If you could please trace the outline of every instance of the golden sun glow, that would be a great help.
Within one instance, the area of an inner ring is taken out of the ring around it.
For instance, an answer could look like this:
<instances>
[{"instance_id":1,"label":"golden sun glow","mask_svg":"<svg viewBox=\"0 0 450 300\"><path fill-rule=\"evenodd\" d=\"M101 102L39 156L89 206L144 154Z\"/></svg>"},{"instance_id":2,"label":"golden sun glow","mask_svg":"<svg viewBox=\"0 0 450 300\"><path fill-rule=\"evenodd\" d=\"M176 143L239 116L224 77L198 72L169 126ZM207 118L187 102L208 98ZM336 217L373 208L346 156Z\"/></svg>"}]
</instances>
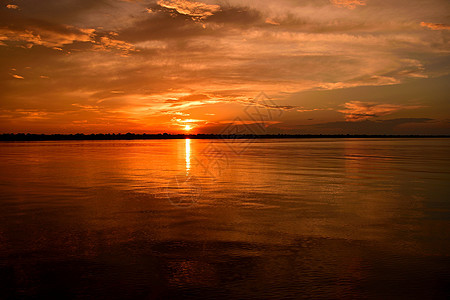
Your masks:
<instances>
[{"instance_id":1,"label":"golden sun glow","mask_svg":"<svg viewBox=\"0 0 450 300\"><path fill-rule=\"evenodd\" d=\"M187 132L191 130L192 128L192 126L190 125L185 125L184 128L185 131Z\"/></svg>"}]
</instances>

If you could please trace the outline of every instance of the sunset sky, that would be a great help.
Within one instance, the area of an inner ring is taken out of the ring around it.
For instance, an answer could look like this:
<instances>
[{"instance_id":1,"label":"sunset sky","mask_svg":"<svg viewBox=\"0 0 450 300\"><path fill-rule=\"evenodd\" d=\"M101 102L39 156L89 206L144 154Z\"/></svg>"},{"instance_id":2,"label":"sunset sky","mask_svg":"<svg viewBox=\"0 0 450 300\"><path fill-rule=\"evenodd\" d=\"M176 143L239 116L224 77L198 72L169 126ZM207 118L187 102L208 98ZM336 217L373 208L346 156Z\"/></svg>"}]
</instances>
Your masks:
<instances>
[{"instance_id":1,"label":"sunset sky","mask_svg":"<svg viewBox=\"0 0 450 300\"><path fill-rule=\"evenodd\" d=\"M56 1L20 0L0 1L0 133L116 133L120 132L151 133L219 133L231 127L238 127L250 133L285 133L450 134L450 0L238 0L216 1L159 0L155 1L123 0L60 0Z\"/></svg>"}]
</instances>

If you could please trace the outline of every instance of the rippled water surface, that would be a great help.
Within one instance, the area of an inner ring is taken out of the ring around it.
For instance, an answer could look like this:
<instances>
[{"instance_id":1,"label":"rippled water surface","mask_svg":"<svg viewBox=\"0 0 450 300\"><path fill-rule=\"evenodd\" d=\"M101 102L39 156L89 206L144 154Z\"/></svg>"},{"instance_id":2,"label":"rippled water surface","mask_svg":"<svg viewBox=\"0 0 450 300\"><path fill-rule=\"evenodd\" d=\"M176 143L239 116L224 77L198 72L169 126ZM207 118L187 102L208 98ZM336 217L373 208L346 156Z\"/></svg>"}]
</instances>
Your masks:
<instances>
[{"instance_id":1,"label":"rippled water surface","mask_svg":"<svg viewBox=\"0 0 450 300\"><path fill-rule=\"evenodd\" d=\"M248 299L315 298L401 298L444 299L450 296L450 139L291 139L269 140L190 140L22 142L0 143L0 298L93 298L97 299L164 298Z\"/></svg>"}]
</instances>

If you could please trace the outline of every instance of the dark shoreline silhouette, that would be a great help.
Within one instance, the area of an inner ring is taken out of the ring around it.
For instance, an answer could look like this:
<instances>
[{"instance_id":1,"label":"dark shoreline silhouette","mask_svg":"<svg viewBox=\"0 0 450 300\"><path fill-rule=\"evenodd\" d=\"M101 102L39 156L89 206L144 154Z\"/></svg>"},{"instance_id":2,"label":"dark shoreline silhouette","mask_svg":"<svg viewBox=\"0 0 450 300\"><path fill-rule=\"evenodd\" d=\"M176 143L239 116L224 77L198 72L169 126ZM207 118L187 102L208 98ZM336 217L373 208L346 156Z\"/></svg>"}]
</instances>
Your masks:
<instances>
[{"instance_id":1,"label":"dark shoreline silhouette","mask_svg":"<svg viewBox=\"0 0 450 300\"><path fill-rule=\"evenodd\" d=\"M338 134L334 135L324 134L265 134L261 135L251 134L169 134L165 133L161 134L136 134L132 133L120 134L64 134L30 134L19 133L15 134L0 134L0 141L53 141L76 140L140 140L163 139L184 139L188 138L193 139L269 139L292 138L363 138L396 138L449 138L450 135L380 135L348 134Z\"/></svg>"}]
</instances>

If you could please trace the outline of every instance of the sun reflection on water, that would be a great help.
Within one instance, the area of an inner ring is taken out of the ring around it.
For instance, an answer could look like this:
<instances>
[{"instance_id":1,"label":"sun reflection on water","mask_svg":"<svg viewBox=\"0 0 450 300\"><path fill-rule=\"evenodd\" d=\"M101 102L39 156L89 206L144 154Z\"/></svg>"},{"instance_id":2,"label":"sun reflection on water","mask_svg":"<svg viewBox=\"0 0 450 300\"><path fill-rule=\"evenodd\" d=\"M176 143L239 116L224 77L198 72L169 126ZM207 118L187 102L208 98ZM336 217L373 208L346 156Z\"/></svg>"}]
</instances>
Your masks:
<instances>
[{"instance_id":1,"label":"sun reflection on water","mask_svg":"<svg viewBox=\"0 0 450 300\"><path fill-rule=\"evenodd\" d=\"M189 138L188 138L186 139L185 140L185 156L186 168L186 172L187 174L190 170L191 165L190 158L190 153L191 151L190 146L190 142L191 142Z\"/></svg>"}]
</instances>

